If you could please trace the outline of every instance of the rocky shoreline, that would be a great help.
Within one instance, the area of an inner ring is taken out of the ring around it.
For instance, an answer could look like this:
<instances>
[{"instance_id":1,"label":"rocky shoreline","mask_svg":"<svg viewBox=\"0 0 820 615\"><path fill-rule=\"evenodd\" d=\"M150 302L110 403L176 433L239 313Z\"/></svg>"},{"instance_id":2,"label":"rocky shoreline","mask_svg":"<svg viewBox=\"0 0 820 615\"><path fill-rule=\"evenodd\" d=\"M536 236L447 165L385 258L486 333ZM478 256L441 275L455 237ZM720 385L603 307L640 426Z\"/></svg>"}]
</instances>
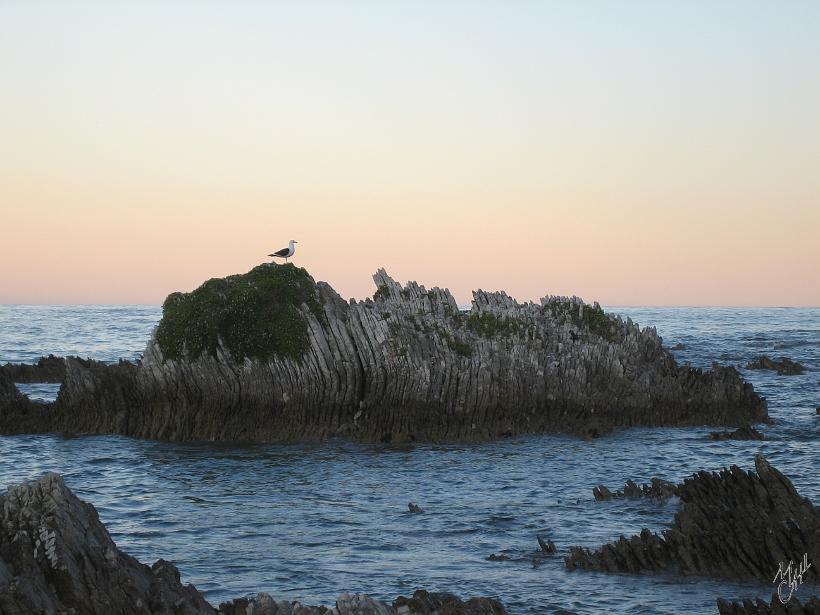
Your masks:
<instances>
[{"instance_id":1,"label":"rocky shoreline","mask_svg":"<svg viewBox=\"0 0 820 615\"><path fill-rule=\"evenodd\" d=\"M506 611L498 601L490 598L474 598L464 601L451 594L416 591L412 597L400 597L388 604L365 595L341 594L333 608L303 605L297 602L276 601L264 593L251 598L239 598L215 608L206 601L193 585L182 585L179 572L172 563L161 560L148 567L117 548L92 505L79 500L57 474L47 474L35 481L13 486L0 499L0 612L4 615L31 615L43 613L75 613L79 615L229 615L429 615L505 615Z\"/></svg>"},{"instance_id":2,"label":"rocky shoreline","mask_svg":"<svg viewBox=\"0 0 820 615\"><path fill-rule=\"evenodd\" d=\"M223 615L506 615L504 605L490 597L462 600L453 594L416 591L411 597L399 597L389 603L361 594L341 594L333 607L305 605L299 602L278 601L265 593L233 599L216 607L208 603L193 585L183 585L175 565L162 559L148 567L117 548L92 505L79 500L57 474L46 474L36 480L10 487L0 498L0 614L15 615L42 613ZM657 480L641 487L629 480L622 491L600 498L601 487L596 488L596 501L620 497L655 498L680 497L681 507L669 529L659 536L645 530L631 539L622 538L595 551L571 546L565 560L567 569L626 573L658 571L679 575L703 575L734 579L758 579L771 584L772 570L804 553L807 562L816 562L820 556L820 511L796 492L790 481L759 455L755 460L756 472L745 472L735 467L715 473L701 472L677 485ZM718 612L725 615L780 614L814 614L820 604L809 592L820 580L816 566L802 570L799 587L805 582L803 603L792 595L785 606L775 593L770 601L745 599L733 602L717 597ZM540 558L556 555L556 544L538 536L538 557L532 556L532 567L541 563ZM490 562L509 560L509 555L487 557Z\"/></svg>"},{"instance_id":3,"label":"rocky shoreline","mask_svg":"<svg viewBox=\"0 0 820 615\"><path fill-rule=\"evenodd\" d=\"M502 292L474 291L471 310L462 312L448 290L409 283L402 287L380 269L374 276L377 288L373 299L345 302L327 283L317 283L303 270L290 265L261 265L247 274L209 281L191 294L173 293L164 304L163 317L140 362L112 364L66 358L64 378L56 402L44 406L0 399L0 433L54 432L122 434L135 437L179 441L208 440L264 442L310 440L341 436L357 440L391 442L488 440L517 434L560 432L595 438L617 427L679 425L737 426L768 420L766 403L735 369L715 364L709 372L678 365L653 328L641 329L577 298L546 297L537 303L519 303ZM0 370L0 381L10 382L9 370Z\"/></svg>"}]
</instances>

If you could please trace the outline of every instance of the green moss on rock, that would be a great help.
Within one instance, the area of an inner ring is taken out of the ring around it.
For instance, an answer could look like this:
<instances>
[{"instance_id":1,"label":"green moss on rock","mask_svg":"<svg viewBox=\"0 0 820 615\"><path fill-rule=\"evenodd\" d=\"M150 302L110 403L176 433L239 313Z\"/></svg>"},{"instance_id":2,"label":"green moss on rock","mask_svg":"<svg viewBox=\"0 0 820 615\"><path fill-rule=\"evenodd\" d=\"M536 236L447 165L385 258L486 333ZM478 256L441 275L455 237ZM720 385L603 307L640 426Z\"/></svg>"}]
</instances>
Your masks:
<instances>
[{"instance_id":1,"label":"green moss on rock","mask_svg":"<svg viewBox=\"0 0 820 615\"><path fill-rule=\"evenodd\" d=\"M494 338L498 336L505 336L519 333L523 327L521 321L515 318L503 316L497 316L494 314L485 312L481 314L470 314L466 319L466 325L469 330L476 334L488 339Z\"/></svg>"},{"instance_id":2,"label":"green moss on rock","mask_svg":"<svg viewBox=\"0 0 820 615\"><path fill-rule=\"evenodd\" d=\"M605 313L598 303L592 305L584 303L583 310L579 310L579 304L574 302L557 298L552 298L544 305L544 309L551 311L554 316L566 322L568 320L580 329L585 329L594 334L611 341L614 337L612 329L615 321Z\"/></svg>"},{"instance_id":3,"label":"green moss on rock","mask_svg":"<svg viewBox=\"0 0 820 615\"><path fill-rule=\"evenodd\" d=\"M324 315L318 300L315 282L306 271L291 264L280 265L263 264L244 274L209 280L190 293L174 293L168 296L163 305L163 316L157 328L156 339L165 358L194 360L206 352L214 356L220 340L230 353L233 360L239 362L247 358L265 361L277 357L300 358L308 348L307 324L300 308L304 303L322 320Z\"/></svg>"}]
</instances>

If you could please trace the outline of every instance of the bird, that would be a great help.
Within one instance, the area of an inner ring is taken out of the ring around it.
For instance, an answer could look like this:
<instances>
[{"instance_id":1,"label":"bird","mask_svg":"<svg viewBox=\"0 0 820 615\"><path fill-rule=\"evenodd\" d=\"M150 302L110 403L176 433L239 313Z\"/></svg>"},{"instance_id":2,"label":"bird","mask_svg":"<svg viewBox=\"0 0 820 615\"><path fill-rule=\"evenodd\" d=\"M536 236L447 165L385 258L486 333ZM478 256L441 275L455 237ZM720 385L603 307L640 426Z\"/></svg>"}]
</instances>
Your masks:
<instances>
[{"instance_id":1,"label":"bird","mask_svg":"<svg viewBox=\"0 0 820 615\"><path fill-rule=\"evenodd\" d=\"M292 257L295 252L295 244L299 242L294 240L290 240L287 248L285 248L268 255L271 257L280 258L284 258L287 263L288 258Z\"/></svg>"}]
</instances>

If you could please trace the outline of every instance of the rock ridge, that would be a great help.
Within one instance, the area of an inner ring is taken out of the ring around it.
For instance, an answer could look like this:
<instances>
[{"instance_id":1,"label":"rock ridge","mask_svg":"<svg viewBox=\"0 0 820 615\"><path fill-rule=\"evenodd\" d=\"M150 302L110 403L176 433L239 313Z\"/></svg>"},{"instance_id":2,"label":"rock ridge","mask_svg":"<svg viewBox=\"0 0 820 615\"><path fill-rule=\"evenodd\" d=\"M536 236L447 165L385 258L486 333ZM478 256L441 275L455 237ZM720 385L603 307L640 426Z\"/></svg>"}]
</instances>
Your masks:
<instances>
[{"instance_id":1,"label":"rock ridge","mask_svg":"<svg viewBox=\"0 0 820 615\"><path fill-rule=\"evenodd\" d=\"M234 331L242 320L222 298L204 303L218 305L220 329L202 329L195 358L186 356L186 336L166 325L174 350L167 354L155 331L140 362L112 365L72 358L65 360L65 378L56 402L43 413L23 418L0 400L0 433L27 431L110 433L164 440L293 441L337 437L383 442L485 440L525 433L566 432L594 438L617 427L675 425L740 425L767 420L766 403L734 368L715 365L708 372L677 364L653 328L640 328L628 318L623 320L577 298L546 296L538 302L520 303L503 292L474 291L471 309L462 313L448 289L422 287L413 281L401 287L382 268L373 276L377 289L373 299L344 301L327 283L310 281L313 294L302 304L286 304L289 325L295 329L294 309L305 326L300 343L257 350L264 360L241 355L237 349L255 349L254 340ZM291 264L257 266L255 276L295 267ZM235 341L226 346L219 332L233 326ZM299 302L308 288L299 274L299 293L288 294ZM191 308L185 318L210 318ZM266 325L254 316L253 327L266 332ZM176 297L172 305L188 305Z\"/></svg>"},{"instance_id":2,"label":"rock ridge","mask_svg":"<svg viewBox=\"0 0 820 615\"><path fill-rule=\"evenodd\" d=\"M678 485L676 492L682 503L669 528L659 535L644 528L639 535L628 538L623 537L594 551L574 546L565 560L567 568L611 572L663 571L685 575L705 575L738 579L754 579L771 582L781 562L801 561L805 554L809 562L820 562L820 511L798 494L790 480L759 455L755 459L756 472L745 472L736 466L713 473L702 471ZM803 577L804 581L817 583L820 578L817 566L812 565Z\"/></svg>"}]
</instances>

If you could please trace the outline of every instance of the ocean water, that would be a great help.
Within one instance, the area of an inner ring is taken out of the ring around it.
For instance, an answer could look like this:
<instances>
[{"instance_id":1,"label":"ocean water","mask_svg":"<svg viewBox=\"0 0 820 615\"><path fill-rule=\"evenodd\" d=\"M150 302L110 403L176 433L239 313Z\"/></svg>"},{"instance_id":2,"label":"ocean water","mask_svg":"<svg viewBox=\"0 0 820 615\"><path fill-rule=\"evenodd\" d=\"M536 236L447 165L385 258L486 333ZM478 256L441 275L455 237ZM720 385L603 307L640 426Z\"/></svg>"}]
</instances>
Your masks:
<instances>
[{"instance_id":1,"label":"ocean water","mask_svg":"<svg viewBox=\"0 0 820 615\"><path fill-rule=\"evenodd\" d=\"M60 472L79 496L95 505L118 545L147 564L162 557L178 564L185 582L194 583L212 603L264 591L281 598L331 604L342 591L363 592L388 600L418 588L500 598L511 613L715 613L715 598L770 597L774 585L656 574L622 575L565 571L561 555L535 561L538 534L555 541L561 553L571 545L595 546L647 528L662 530L673 517L678 502L615 501L595 503L591 490L598 483L619 489L628 477L642 483L655 475L675 482L700 469L715 470L733 464L751 470L755 453L762 453L791 478L801 493L820 504L820 364L820 309L607 308L645 325L655 325L667 346L685 345L674 353L679 361L706 368L714 361L736 365L767 399L774 424L760 428L769 439L762 442L712 442L707 428L624 429L598 440L583 441L563 436L533 436L472 445L364 445L341 441L304 445L253 445L176 444L108 436L65 438L50 436L0 437L0 486L32 478L46 471ZM0 362L30 361L44 354L74 354L109 361L139 356L161 311L154 307L61 306L0 306ZM809 368L802 376L779 376L772 372L744 370L742 366L762 353L793 358ZM820 593L818 586L802 585L795 595L801 599ZM491 553L510 555L509 562L486 561ZM407 502L420 504L424 514L408 514ZM47 400L54 393L47 388L32 392Z\"/></svg>"}]
</instances>

